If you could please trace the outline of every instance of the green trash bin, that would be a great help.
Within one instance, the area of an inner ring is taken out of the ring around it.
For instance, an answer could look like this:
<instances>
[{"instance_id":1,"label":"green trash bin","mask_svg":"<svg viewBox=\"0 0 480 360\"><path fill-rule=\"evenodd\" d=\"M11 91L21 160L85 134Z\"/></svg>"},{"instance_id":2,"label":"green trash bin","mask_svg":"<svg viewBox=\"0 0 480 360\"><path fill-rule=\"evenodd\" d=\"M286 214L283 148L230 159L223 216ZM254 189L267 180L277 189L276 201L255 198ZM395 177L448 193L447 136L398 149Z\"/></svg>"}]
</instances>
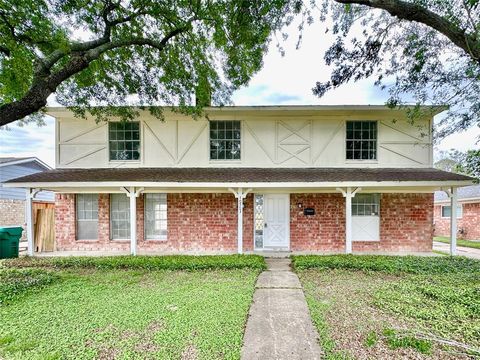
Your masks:
<instances>
[{"instance_id":1,"label":"green trash bin","mask_svg":"<svg viewBox=\"0 0 480 360\"><path fill-rule=\"evenodd\" d=\"M0 259L13 258L17 258L19 254L19 241L21 237L23 229L22 227L14 226L16 227L10 226L12 227L0 227Z\"/></svg>"}]
</instances>

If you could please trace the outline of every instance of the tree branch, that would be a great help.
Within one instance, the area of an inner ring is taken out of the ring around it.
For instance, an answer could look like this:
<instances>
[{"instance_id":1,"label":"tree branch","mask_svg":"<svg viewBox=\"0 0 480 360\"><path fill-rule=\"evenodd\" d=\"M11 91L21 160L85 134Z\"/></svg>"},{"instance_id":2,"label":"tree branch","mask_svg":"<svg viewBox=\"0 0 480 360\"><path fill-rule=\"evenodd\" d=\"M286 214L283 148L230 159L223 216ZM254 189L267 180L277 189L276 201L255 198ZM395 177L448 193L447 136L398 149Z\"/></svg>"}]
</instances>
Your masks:
<instances>
[{"instance_id":1,"label":"tree branch","mask_svg":"<svg viewBox=\"0 0 480 360\"><path fill-rule=\"evenodd\" d=\"M54 73L49 73L37 74L30 88L20 100L11 103L0 105L0 126L13 122L40 110L46 105L48 96L55 92L58 86L65 80L87 68L91 62L98 59L104 52L118 48L132 46L150 46L160 51L164 50L170 40L176 36L186 31L191 27L191 22L196 19L192 17L185 25L172 30L159 41L146 38L134 38L107 42L96 47L92 48L85 52L78 53L72 56L70 60L60 69Z\"/></svg>"},{"instance_id":2,"label":"tree branch","mask_svg":"<svg viewBox=\"0 0 480 360\"><path fill-rule=\"evenodd\" d=\"M451 40L454 44L462 49L475 61L480 62L480 43L473 35L469 34L441 16L427 9L420 5L400 0L334 0L342 4L357 4L385 10L392 15L404 20L415 21L424 24L441 33Z\"/></svg>"},{"instance_id":3,"label":"tree branch","mask_svg":"<svg viewBox=\"0 0 480 360\"><path fill-rule=\"evenodd\" d=\"M9 57L11 52L10 51L6 46L4 46L0 45L0 53L2 53L6 56Z\"/></svg>"}]
</instances>

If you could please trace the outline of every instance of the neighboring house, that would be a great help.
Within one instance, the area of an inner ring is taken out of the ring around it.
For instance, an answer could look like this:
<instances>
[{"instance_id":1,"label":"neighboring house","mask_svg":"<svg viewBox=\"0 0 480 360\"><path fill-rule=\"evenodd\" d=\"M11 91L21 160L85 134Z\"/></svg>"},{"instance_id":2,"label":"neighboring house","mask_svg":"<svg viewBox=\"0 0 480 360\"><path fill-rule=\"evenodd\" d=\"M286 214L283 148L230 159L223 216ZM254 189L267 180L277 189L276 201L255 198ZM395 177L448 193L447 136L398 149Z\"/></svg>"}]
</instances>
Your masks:
<instances>
[{"instance_id":1,"label":"neighboring house","mask_svg":"<svg viewBox=\"0 0 480 360\"><path fill-rule=\"evenodd\" d=\"M205 110L206 116L196 120L165 108L164 123L143 112L138 120L124 123L113 120L105 123L79 119L64 108L49 108L46 113L56 118L56 170L14 179L9 186L56 191L56 249L60 251L118 251L136 253L222 253L262 251L323 252L427 252L432 250L433 220L433 192L442 188L453 189L472 184L471 178L434 169L432 151L432 115L410 124L404 110L392 110L382 106L248 106L244 107L210 107Z\"/></svg>"},{"instance_id":2,"label":"neighboring house","mask_svg":"<svg viewBox=\"0 0 480 360\"><path fill-rule=\"evenodd\" d=\"M36 157L0 157L0 226L25 226L25 209L26 189L18 187L4 187L3 183L12 179L49 170L52 168L47 165ZM47 191L45 192L39 192L36 197L37 202L54 202L54 193ZM25 237L25 233L22 235Z\"/></svg>"},{"instance_id":3,"label":"neighboring house","mask_svg":"<svg viewBox=\"0 0 480 360\"><path fill-rule=\"evenodd\" d=\"M458 222L458 237L463 239L472 240L480 240L480 185L474 185L458 189L457 224ZM450 232L450 225L451 207L449 198L445 192L441 191L435 193L434 203L435 207L434 216L434 222L435 236L449 236Z\"/></svg>"}]
</instances>

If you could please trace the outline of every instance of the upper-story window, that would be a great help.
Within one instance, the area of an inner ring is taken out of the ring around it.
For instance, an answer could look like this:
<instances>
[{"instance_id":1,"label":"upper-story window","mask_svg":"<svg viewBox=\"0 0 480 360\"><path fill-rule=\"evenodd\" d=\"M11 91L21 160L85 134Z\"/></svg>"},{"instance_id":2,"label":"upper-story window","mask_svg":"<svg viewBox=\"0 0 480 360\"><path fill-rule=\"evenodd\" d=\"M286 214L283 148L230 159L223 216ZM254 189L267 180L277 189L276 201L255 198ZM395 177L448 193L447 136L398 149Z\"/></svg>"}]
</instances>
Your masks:
<instances>
[{"instance_id":1,"label":"upper-story window","mask_svg":"<svg viewBox=\"0 0 480 360\"><path fill-rule=\"evenodd\" d=\"M109 122L109 160L139 160L140 156L140 127L139 122Z\"/></svg>"},{"instance_id":2,"label":"upper-story window","mask_svg":"<svg viewBox=\"0 0 480 360\"><path fill-rule=\"evenodd\" d=\"M377 160L377 121L347 121L346 126L346 160Z\"/></svg>"},{"instance_id":3,"label":"upper-story window","mask_svg":"<svg viewBox=\"0 0 480 360\"><path fill-rule=\"evenodd\" d=\"M210 160L240 160L241 150L241 126L240 121L210 121Z\"/></svg>"}]
</instances>

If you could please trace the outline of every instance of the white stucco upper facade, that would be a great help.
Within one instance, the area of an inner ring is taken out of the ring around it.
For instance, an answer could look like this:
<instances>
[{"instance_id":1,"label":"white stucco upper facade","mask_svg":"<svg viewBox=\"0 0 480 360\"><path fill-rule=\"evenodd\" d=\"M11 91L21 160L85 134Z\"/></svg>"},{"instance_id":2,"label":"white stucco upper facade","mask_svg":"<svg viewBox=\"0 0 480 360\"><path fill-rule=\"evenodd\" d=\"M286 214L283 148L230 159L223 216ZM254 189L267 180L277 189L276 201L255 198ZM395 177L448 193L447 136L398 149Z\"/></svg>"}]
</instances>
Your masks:
<instances>
[{"instance_id":1,"label":"white stucco upper facade","mask_svg":"<svg viewBox=\"0 0 480 360\"><path fill-rule=\"evenodd\" d=\"M109 159L109 132L107 123L75 118L72 113L63 108L49 108L47 113L56 118L56 168L163 167L361 167L381 168L394 167L424 168L433 166L432 145L432 112L411 124L403 110L391 110L383 106L268 106L264 107L238 107L206 108L206 116L196 120L166 109L164 122L153 118L145 111L138 119L140 130L140 160L121 161ZM217 120L235 120L241 123L241 160L210 160L210 122ZM377 121L376 160L347 160L346 155L346 121Z\"/></svg>"}]
</instances>

